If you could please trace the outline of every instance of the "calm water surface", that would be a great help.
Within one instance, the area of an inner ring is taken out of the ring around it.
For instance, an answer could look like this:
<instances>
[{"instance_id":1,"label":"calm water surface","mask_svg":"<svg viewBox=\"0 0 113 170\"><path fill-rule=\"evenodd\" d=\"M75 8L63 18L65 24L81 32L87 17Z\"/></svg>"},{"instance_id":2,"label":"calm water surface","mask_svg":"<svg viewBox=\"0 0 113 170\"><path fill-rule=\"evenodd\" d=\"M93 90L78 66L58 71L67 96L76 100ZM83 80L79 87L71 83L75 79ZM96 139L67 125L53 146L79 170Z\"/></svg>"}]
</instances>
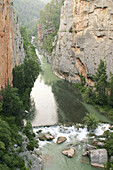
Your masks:
<instances>
[{"instance_id":1,"label":"calm water surface","mask_svg":"<svg viewBox=\"0 0 113 170\"><path fill-rule=\"evenodd\" d=\"M109 119L102 115L96 110L95 110L93 106L83 103L81 96L78 90L69 83L65 81L60 79L55 75L53 73L51 69L51 65L47 63L46 59L41 55L40 56L37 50L36 51L36 52L39 58L40 58L42 71L35 82L31 94L31 98L33 98L35 103L35 115L32 121L32 125L34 126L53 125L59 123L71 123L80 122L81 124L83 117L87 114L85 113L90 112L96 115L100 120L105 122L109 122Z\"/></svg>"}]
</instances>

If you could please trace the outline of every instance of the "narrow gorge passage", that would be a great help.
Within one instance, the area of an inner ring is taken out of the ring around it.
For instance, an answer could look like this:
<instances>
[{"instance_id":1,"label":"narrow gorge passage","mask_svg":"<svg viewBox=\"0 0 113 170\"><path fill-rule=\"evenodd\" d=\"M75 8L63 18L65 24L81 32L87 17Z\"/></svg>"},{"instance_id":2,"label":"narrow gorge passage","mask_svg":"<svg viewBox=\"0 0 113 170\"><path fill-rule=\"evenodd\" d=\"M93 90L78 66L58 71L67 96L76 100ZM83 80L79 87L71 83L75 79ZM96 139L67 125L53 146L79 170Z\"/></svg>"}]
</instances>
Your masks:
<instances>
[{"instance_id":1,"label":"narrow gorge passage","mask_svg":"<svg viewBox=\"0 0 113 170\"><path fill-rule=\"evenodd\" d=\"M73 85L69 83L64 80L59 79L56 75L54 75L51 69L51 65L47 63L46 58L44 58L44 56L39 54L38 50L36 48L36 52L41 62L41 68L42 70L36 81L35 80L34 86L31 93L31 97L34 101L35 105L35 115L32 121L32 125L36 127L37 126L54 125L60 123L82 123L82 120L84 116L85 116L87 112L90 112L96 115L101 121L105 122L109 122L109 119L102 115L96 110L95 110L93 106L83 103L80 93Z\"/></svg>"}]
</instances>

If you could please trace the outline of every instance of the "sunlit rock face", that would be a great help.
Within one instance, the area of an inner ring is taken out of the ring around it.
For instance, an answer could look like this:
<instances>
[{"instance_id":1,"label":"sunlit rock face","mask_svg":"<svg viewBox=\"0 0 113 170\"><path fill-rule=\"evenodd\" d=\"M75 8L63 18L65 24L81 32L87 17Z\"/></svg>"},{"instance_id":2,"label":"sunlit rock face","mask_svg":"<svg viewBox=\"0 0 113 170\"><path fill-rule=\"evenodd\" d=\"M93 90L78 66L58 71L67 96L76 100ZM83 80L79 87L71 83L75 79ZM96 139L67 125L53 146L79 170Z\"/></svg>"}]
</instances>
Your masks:
<instances>
[{"instance_id":1,"label":"sunlit rock face","mask_svg":"<svg viewBox=\"0 0 113 170\"><path fill-rule=\"evenodd\" d=\"M56 44L53 45L57 48L53 51L53 70L66 79L72 82L79 82L81 73L86 79L87 84L93 86L94 84L92 80L92 76L94 75L99 63L101 59L105 61L107 65L107 75L111 72L113 73L113 17L113 1L111 0L65 0L64 4L62 7L60 21L60 26L57 38Z\"/></svg>"},{"instance_id":2,"label":"sunlit rock face","mask_svg":"<svg viewBox=\"0 0 113 170\"><path fill-rule=\"evenodd\" d=\"M18 23L13 10L13 2L9 0L0 0L0 37L0 87L5 87L8 83L11 84L12 84L12 70L15 65L15 64L19 64L23 62L25 55L25 53L23 47L23 42L20 34L19 27Z\"/></svg>"}]
</instances>

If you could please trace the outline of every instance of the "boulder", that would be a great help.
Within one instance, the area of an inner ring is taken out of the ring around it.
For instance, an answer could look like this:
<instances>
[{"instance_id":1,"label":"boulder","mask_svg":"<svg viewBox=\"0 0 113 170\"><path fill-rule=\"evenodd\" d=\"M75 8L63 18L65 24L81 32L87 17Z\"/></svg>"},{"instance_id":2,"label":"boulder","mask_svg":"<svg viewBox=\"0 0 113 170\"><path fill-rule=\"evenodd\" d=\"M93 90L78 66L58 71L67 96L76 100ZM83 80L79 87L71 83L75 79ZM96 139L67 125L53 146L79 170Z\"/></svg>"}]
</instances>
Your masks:
<instances>
[{"instance_id":1,"label":"boulder","mask_svg":"<svg viewBox=\"0 0 113 170\"><path fill-rule=\"evenodd\" d=\"M111 130L113 130L113 125L108 128Z\"/></svg>"},{"instance_id":2,"label":"boulder","mask_svg":"<svg viewBox=\"0 0 113 170\"><path fill-rule=\"evenodd\" d=\"M75 150L73 148L69 148L64 150L63 149L62 154L63 154L70 158L72 158L75 154Z\"/></svg>"},{"instance_id":3,"label":"boulder","mask_svg":"<svg viewBox=\"0 0 113 170\"><path fill-rule=\"evenodd\" d=\"M88 156L89 152L90 151L86 151L86 152L81 155L83 156Z\"/></svg>"},{"instance_id":4,"label":"boulder","mask_svg":"<svg viewBox=\"0 0 113 170\"><path fill-rule=\"evenodd\" d=\"M44 141L45 140L49 141L54 139L54 137L49 133L45 134L42 134L38 136L39 140Z\"/></svg>"},{"instance_id":5,"label":"boulder","mask_svg":"<svg viewBox=\"0 0 113 170\"><path fill-rule=\"evenodd\" d=\"M47 141L53 140L55 138L50 134L45 134L45 137Z\"/></svg>"},{"instance_id":6,"label":"boulder","mask_svg":"<svg viewBox=\"0 0 113 170\"><path fill-rule=\"evenodd\" d=\"M113 163L113 156L110 157L110 162Z\"/></svg>"},{"instance_id":7,"label":"boulder","mask_svg":"<svg viewBox=\"0 0 113 170\"><path fill-rule=\"evenodd\" d=\"M40 137L39 135L39 140L44 141L45 139L45 135L41 135Z\"/></svg>"},{"instance_id":8,"label":"boulder","mask_svg":"<svg viewBox=\"0 0 113 170\"><path fill-rule=\"evenodd\" d=\"M99 147L103 147L104 145L104 143L102 142L97 142L97 146Z\"/></svg>"},{"instance_id":9,"label":"boulder","mask_svg":"<svg viewBox=\"0 0 113 170\"><path fill-rule=\"evenodd\" d=\"M107 150L105 149L97 149L95 150L90 150L89 154L91 162L91 165L97 167L104 168L104 163L105 165L108 159Z\"/></svg>"},{"instance_id":10,"label":"boulder","mask_svg":"<svg viewBox=\"0 0 113 170\"><path fill-rule=\"evenodd\" d=\"M95 149L96 149L96 147L92 145L87 144L86 149L88 151Z\"/></svg>"},{"instance_id":11,"label":"boulder","mask_svg":"<svg viewBox=\"0 0 113 170\"><path fill-rule=\"evenodd\" d=\"M57 144L60 144L66 141L68 139L65 137L58 137L57 142Z\"/></svg>"}]
</instances>

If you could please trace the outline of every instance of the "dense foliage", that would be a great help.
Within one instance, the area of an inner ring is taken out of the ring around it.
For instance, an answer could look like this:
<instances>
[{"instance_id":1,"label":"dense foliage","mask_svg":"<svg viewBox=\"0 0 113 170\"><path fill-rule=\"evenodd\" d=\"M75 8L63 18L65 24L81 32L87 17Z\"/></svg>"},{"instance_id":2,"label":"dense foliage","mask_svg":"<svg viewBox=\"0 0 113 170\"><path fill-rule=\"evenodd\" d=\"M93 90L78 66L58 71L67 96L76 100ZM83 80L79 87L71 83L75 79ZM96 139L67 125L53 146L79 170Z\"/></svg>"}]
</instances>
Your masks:
<instances>
[{"instance_id":1,"label":"dense foliage","mask_svg":"<svg viewBox=\"0 0 113 170\"><path fill-rule=\"evenodd\" d=\"M96 129L99 123L99 121L94 115L90 113L89 115L87 112L86 117L85 116L83 120L85 124L86 125L87 125L88 130L92 130L92 131Z\"/></svg>"},{"instance_id":2,"label":"dense foliage","mask_svg":"<svg viewBox=\"0 0 113 170\"><path fill-rule=\"evenodd\" d=\"M20 121L21 122L24 110L23 103L20 99L18 92L18 89L16 88L14 88L9 85L6 88L1 90L1 96L2 110L1 115L5 116L6 117L14 116L15 118L16 123L19 123L20 125Z\"/></svg>"},{"instance_id":3,"label":"dense foliage","mask_svg":"<svg viewBox=\"0 0 113 170\"><path fill-rule=\"evenodd\" d=\"M26 26L29 30L30 32L31 30L32 34L35 34L37 26L37 21L39 18L39 11L44 8L45 4L44 1L40 0L14 0L14 6L16 13L19 17L21 25L22 25Z\"/></svg>"},{"instance_id":4,"label":"dense foliage","mask_svg":"<svg viewBox=\"0 0 113 170\"><path fill-rule=\"evenodd\" d=\"M106 165L106 168L104 169L109 170L113 170L113 161L109 160L111 159L111 156L113 156L113 132L110 133L109 131L105 131L104 136L106 137L105 144L105 148L107 149L108 153L108 161Z\"/></svg>"},{"instance_id":5,"label":"dense foliage","mask_svg":"<svg viewBox=\"0 0 113 170\"><path fill-rule=\"evenodd\" d=\"M87 85L82 83L83 78L82 77L81 84L82 85L77 84L75 86L79 88L82 93L83 98L86 103L92 104L101 112L105 114L106 113L108 117L112 119L113 121L113 76L110 72L110 78L108 82L108 77L106 73L106 63L105 65L104 61L100 60L100 64L99 64L96 72L94 77L93 78L95 85L93 90L91 87L87 87L85 86Z\"/></svg>"},{"instance_id":6,"label":"dense foliage","mask_svg":"<svg viewBox=\"0 0 113 170\"><path fill-rule=\"evenodd\" d=\"M21 32L23 37L24 43L24 47L26 51L26 57L23 64L16 66L13 70L13 86L12 88L9 84L6 88L2 88L0 92L0 170L17 170L15 169L28 170L26 169L24 160L19 155L20 151L21 153L23 148L22 141L22 137L19 133L20 129L28 137L29 141L27 145L27 149L33 151L35 147L39 147L34 139L34 135L35 136L33 132L32 126L29 122L23 129L23 119L25 115L24 110L25 112L25 109L29 110L30 104L30 93L34 83L39 73L40 68L38 63L38 59L33 46L29 41L28 35L25 28L21 28Z\"/></svg>"},{"instance_id":7,"label":"dense foliage","mask_svg":"<svg viewBox=\"0 0 113 170\"><path fill-rule=\"evenodd\" d=\"M13 70L13 87L16 87L18 90L19 95L22 101L23 101L24 107L25 110L29 110L30 104L30 93L31 89L33 86L34 82L36 79L39 73L40 69L38 62L38 59L35 50L34 46L29 42L29 41L25 26L21 28L21 33L23 37L25 52L26 50L26 57L23 64L20 65L15 67Z\"/></svg>"},{"instance_id":8,"label":"dense foliage","mask_svg":"<svg viewBox=\"0 0 113 170\"><path fill-rule=\"evenodd\" d=\"M106 104L107 100L106 92L107 82L106 66L106 65L101 59L100 62L100 63L98 67L95 75L94 77L96 92L97 92L96 95L96 103L102 105Z\"/></svg>"},{"instance_id":9,"label":"dense foliage","mask_svg":"<svg viewBox=\"0 0 113 170\"><path fill-rule=\"evenodd\" d=\"M19 156L18 156L21 150L22 143L22 139L18 132L18 127L16 123L18 118L17 118L15 114L15 116L11 116L11 113L10 116L8 112L7 111L8 115L3 115L5 114L1 113L2 117L0 117L0 169L3 170L16 170L17 168L17 167L22 170L27 170L27 168L25 166L24 160ZM8 97L9 99L9 95L7 95ZM14 147L16 144L16 148Z\"/></svg>"},{"instance_id":10,"label":"dense foliage","mask_svg":"<svg viewBox=\"0 0 113 170\"><path fill-rule=\"evenodd\" d=\"M28 138L29 139L29 143L27 144L27 148L28 150L32 150L33 152L35 146L37 149L38 145L35 139L34 140L35 134L33 131L32 126L30 122L27 122L26 126L24 127L24 131L23 131Z\"/></svg>"},{"instance_id":11,"label":"dense foliage","mask_svg":"<svg viewBox=\"0 0 113 170\"><path fill-rule=\"evenodd\" d=\"M56 35L59 28L60 21L60 17L62 2L62 0L61 1L57 0L51 0L51 2L46 5L43 11L42 9L40 12L40 19L38 23L43 25L42 30L43 28L43 32L47 33L46 34L44 37L43 42L43 49L47 51L49 53L51 53L53 48L52 45L52 43L54 39L55 35Z\"/></svg>"}]
</instances>

